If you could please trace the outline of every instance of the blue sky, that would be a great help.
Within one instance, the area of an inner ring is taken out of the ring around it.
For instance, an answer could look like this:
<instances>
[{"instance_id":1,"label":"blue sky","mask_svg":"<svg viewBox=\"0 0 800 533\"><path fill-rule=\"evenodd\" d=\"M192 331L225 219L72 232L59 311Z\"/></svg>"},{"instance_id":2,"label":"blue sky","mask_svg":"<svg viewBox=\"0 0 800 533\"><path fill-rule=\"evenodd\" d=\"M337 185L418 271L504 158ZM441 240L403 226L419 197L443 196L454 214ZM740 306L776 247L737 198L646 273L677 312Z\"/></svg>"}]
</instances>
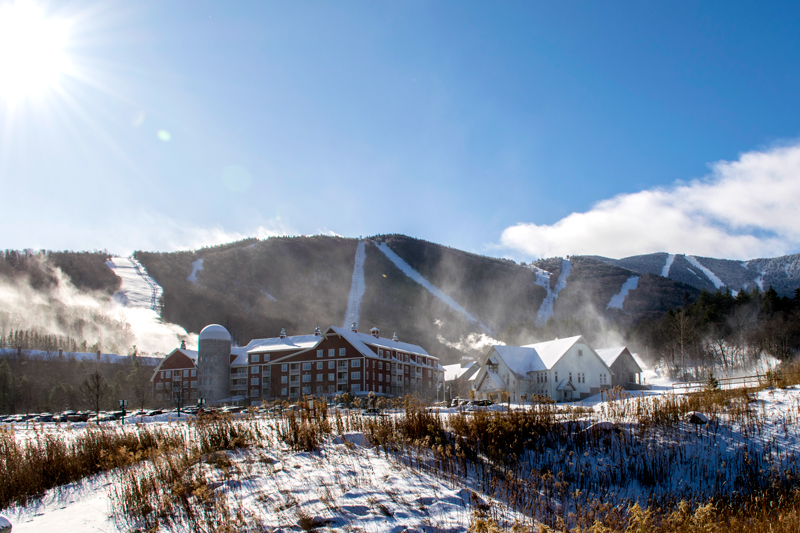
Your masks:
<instances>
[{"instance_id":1,"label":"blue sky","mask_svg":"<svg viewBox=\"0 0 800 533\"><path fill-rule=\"evenodd\" d=\"M69 31L63 50L70 63L53 86L4 100L0 75L0 182L4 199L1 220L5 248L174 250L256 235L334 233L351 237L381 233L401 233L476 252L522 259L572 253L599 253L616 257L658 251L745 258L800 252L800 233L794 228L800 192L793 182L799 171L800 6L796 3L486 2L169 2L40 2L46 19L67 21Z\"/></svg>"}]
</instances>

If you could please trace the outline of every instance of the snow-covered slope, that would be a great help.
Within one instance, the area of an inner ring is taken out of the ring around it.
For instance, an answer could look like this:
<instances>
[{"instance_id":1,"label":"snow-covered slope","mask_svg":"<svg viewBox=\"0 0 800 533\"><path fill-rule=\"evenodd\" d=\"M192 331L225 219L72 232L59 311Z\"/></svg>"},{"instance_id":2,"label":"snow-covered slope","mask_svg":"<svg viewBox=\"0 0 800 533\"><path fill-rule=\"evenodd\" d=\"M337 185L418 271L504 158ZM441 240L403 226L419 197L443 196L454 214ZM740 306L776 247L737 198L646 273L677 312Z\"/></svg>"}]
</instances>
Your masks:
<instances>
[{"instance_id":1,"label":"snow-covered slope","mask_svg":"<svg viewBox=\"0 0 800 533\"><path fill-rule=\"evenodd\" d=\"M361 240L358 244L356 251L350 292L348 298L348 303L344 321L343 327L348 328L352 324L359 325L361 302L364 296L365 288L364 264L366 257L366 249L365 242Z\"/></svg>"},{"instance_id":2,"label":"snow-covered slope","mask_svg":"<svg viewBox=\"0 0 800 533\"><path fill-rule=\"evenodd\" d=\"M607 305L605 309L615 308L622 309L626 298L631 290L634 290L638 286L639 276L632 276L625 281L622 286L619 293L613 296Z\"/></svg>"},{"instance_id":3,"label":"snow-covered slope","mask_svg":"<svg viewBox=\"0 0 800 533\"><path fill-rule=\"evenodd\" d=\"M568 277L570 272L571 264L565 257L562 261L562 268L554 288L550 288L550 280L551 274L548 272L531 265L532 270L536 273L536 284L542 286L548 292L543 300L537 315L536 322L537 325L544 325L553 314L555 301L560 293L566 286Z\"/></svg>"},{"instance_id":4,"label":"snow-covered slope","mask_svg":"<svg viewBox=\"0 0 800 533\"><path fill-rule=\"evenodd\" d=\"M464 316L471 322L480 325L484 330L491 331L453 299L431 283L409 265L399 256L385 243L375 244L379 250L407 276L416 282L421 285L433 295Z\"/></svg>"},{"instance_id":5,"label":"snow-covered slope","mask_svg":"<svg viewBox=\"0 0 800 533\"><path fill-rule=\"evenodd\" d=\"M160 313L159 301L163 291L161 287L154 279L149 276L143 266L133 257L124 258L118 257L113 257L105 263L122 280L121 288L113 297L125 307L142 308L148 309Z\"/></svg>"}]
</instances>

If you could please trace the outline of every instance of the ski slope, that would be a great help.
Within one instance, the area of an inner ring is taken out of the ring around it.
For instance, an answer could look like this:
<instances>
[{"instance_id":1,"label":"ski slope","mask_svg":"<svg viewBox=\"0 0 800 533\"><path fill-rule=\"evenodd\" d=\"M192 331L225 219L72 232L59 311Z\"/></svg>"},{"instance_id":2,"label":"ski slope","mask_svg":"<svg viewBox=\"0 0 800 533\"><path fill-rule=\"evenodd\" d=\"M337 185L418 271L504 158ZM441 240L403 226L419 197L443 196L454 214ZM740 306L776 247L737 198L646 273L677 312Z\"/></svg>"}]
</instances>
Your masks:
<instances>
[{"instance_id":1,"label":"ski slope","mask_svg":"<svg viewBox=\"0 0 800 533\"><path fill-rule=\"evenodd\" d=\"M365 240L358 243L355 257L350 292L348 298L348 303L343 326L345 328L349 328L352 323L358 325L360 317L360 308L365 290L364 262L366 257L365 246Z\"/></svg>"},{"instance_id":2,"label":"ski slope","mask_svg":"<svg viewBox=\"0 0 800 533\"><path fill-rule=\"evenodd\" d=\"M668 254L666 262L662 270L661 276L664 277L669 277L669 272L675 258L675 254Z\"/></svg>"},{"instance_id":3,"label":"ski slope","mask_svg":"<svg viewBox=\"0 0 800 533\"><path fill-rule=\"evenodd\" d=\"M422 286L434 296L465 317L471 322L477 324L487 331L492 332L476 318L468 312L453 299L431 283L409 265L399 256L385 243L380 243L376 247L405 274L410 278Z\"/></svg>"},{"instance_id":4,"label":"ski slope","mask_svg":"<svg viewBox=\"0 0 800 533\"><path fill-rule=\"evenodd\" d=\"M114 299L126 307L149 309L160 314L160 298L163 292L162 288L154 279L149 276L143 266L132 257L125 258L113 257L105 263L122 281L120 290L114 295Z\"/></svg>"},{"instance_id":5,"label":"ski slope","mask_svg":"<svg viewBox=\"0 0 800 533\"><path fill-rule=\"evenodd\" d=\"M613 296L607 305L606 309L614 308L623 309L624 302L630 290L634 290L638 286L639 276L632 276L625 281L621 287L620 292Z\"/></svg>"},{"instance_id":6,"label":"ski slope","mask_svg":"<svg viewBox=\"0 0 800 533\"><path fill-rule=\"evenodd\" d=\"M566 258L562 258L562 268L559 276L554 288L550 289L550 279L551 273L534 267L537 278L535 283L546 289L547 293L543 301L537 314L536 324L540 326L544 325L553 314L554 310L554 303L557 298L560 291L565 288L572 264Z\"/></svg>"},{"instance_id":7,"label":"ski slope","mask_svg":"<svg viewBox=\"0 0 800 533\"><path fill-rule=\"evenodd\" d=\"M698 261L696 257L687 255L685 257L687 261L698 269L714 284L717 289L722 289L725 285L712 271L704 266Z\"/></svg>"}]
</instances>

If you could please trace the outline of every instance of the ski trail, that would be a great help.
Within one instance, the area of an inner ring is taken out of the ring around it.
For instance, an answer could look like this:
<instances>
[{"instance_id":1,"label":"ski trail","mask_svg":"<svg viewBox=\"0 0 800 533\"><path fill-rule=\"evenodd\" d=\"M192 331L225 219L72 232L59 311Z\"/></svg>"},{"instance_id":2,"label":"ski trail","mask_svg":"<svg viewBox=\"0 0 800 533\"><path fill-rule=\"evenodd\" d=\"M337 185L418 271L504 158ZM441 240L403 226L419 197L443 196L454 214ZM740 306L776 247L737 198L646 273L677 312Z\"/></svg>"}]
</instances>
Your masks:
<instances>
[{"instance_id":1,"label":"ski trail","mask_svg":"<svg viewBox=\"0 0 800 533\"><path fill-rule=\"evenodd\" d=\"M348 304L343 326L344 328L348 328L352 323L358 324L360 316L360 309L361 303L365 290L365 279L363 266L366 258L365 245L365 241L359 241L356 251L350 291L348 298Z\"/></svg>"},{"instance_id":2,"label":"ski trail","mask_svg":"<svg viewBox=\"0 0 800 533\"><path fill-rule=\"evenodd\" d=\"M686 259L694 266L700 270L715 286L718 290L726 286L711 270L700 264L696 257L692 256L686 255Z\"/></svg>"},{"instance_id":3,"label":"ski trail","mask_svg":"<svg viewBox=\"0 0 800 533\"><path fill-rule=\"evenodd\" d=\"M639 276L631 276L622 285L619 293L613 296L607 305L606 309L614 308L623 309L623 305L629 291L636 289L638 285Z\"/></svg>"},{"instance_id":4,"label":"ski trail","mask_svg":"<svg viewBox=\"0 0 800 533\"><path fill-rule=\"evenodd\" d=\"M132 257L127 258L113 257L105 263L116 275L122 279L121 289L112 297L126 307L150 309L160 315L160 305L159 301L163 291L160 285L148 275L143 266Z\"/></svg>"},{"instance_id":5,"label":"ski trail","mask_svg":"<svg viewBox=\"0 0 800 533\"><path fill-rule=\"evenodd\" d=\"M534 267L537 278L535 283L546 289L547 293L541 305L537 314L536 325L540 326L544 325L553 314L555 301L561 290L566 287L566 281L571 269L571 264L565 257L562 261L562 269L554 289L550 289L550 279L551 273Z\"/></svg>"},{"instance_id":6,"label":"ski trail","mask_svg":"<svg viewBox=\"0 0 800 533\"><path fill-rule=\"evenodd\" d=\"M196 285L198 281L197 275L199 271L203 270L203 263L204 259L202 258L197 260L192 263L192 270L191 274L187 278L187 280Z\"/></svg>"},{"instance_id":7,"label":"ski trail","mask_svg":"<svg viewBox=\"0 0 800 533\"><path fill-rule=\"evenodd\" d=\"M668 254L668 256L665 264L662 270L661 276L664 277L668 277L670 269L673 263L675 258L675 254Z\"/></svg>"},{"instance_id":8,"label":"ski trail","mask_svg":"<svg viewBox=\"0 0 800 533\"><path fill-rule=\"evenodd\" d=\"M377 245L379 250L407 276L421 285L433 295L441 300L453 309L466 317L471 322L477 324L490 333L494 333L489 328L484 325L475 317L468 312L453 299L438 288L433 285L409 265L399 256L385 243L381 243Z\"/></svg>"}]
</instances>

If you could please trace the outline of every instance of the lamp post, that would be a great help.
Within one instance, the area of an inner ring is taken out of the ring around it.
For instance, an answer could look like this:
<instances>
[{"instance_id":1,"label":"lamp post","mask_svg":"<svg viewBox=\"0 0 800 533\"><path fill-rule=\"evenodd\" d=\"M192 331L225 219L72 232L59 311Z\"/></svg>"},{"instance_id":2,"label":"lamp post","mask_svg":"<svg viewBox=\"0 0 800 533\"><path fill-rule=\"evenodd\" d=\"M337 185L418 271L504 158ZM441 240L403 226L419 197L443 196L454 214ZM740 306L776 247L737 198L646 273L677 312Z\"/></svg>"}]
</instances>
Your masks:
<instances>
[{"instance_id":1,"label":"lamp post","mask_svg":"<svg viewBox=\"0 0 800 533\"><path fill-rule=\"evenodd\" d=\"M121 409L122 413L122 425L124 425L124 421L126 413L127 400L119 400L119 405Z\"/></svg>"}]
</instances>

